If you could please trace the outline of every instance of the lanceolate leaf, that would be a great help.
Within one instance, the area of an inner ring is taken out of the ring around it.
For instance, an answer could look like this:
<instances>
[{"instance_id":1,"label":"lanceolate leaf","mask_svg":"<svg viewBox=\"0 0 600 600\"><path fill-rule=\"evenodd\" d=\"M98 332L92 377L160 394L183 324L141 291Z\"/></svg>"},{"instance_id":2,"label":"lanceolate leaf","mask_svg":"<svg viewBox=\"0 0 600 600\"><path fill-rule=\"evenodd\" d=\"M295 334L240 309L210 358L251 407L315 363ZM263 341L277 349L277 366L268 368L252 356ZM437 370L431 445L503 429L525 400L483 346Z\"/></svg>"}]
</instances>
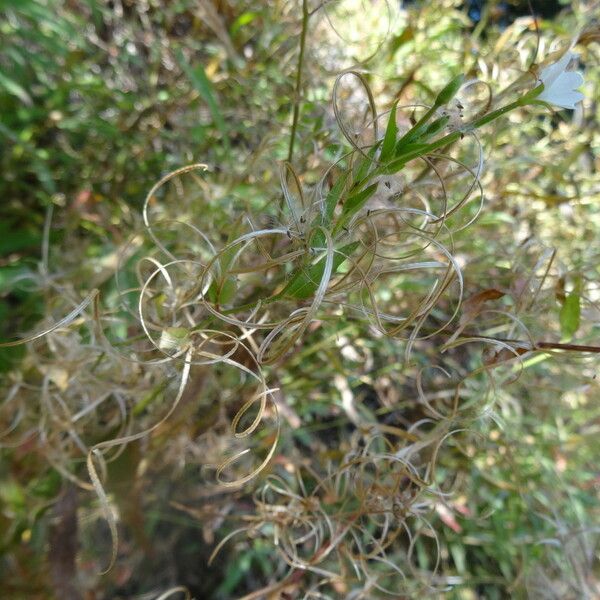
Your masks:
<instances>
[{"instance_id":1,"label":"lanceolate leaf","mask_svg":"<svg viewBox=\"0 0 600 600\"><path fill-rule=\"evenodd\" d=\"M344 175L340 176L327 195L325 202L325 211L323 223L323 226L326 227L330 224L333 218L334 212L348 178L348 174L347 171Z\"/></svg>"},{"instance_id":2,"label":"lanceolate leaf","mask_svg":"<svg viewBox=\"0 0 600 600\"><path fill-rule=\"evenodd\" d=\"M422 135L422 139L427 140L442 131L446 126L449 122L450 118L447 114L437 119L430 124L425 130Z\"/></svg>"},{"instance_id":3,"label":"lanceolate leaf","mask_svg":"<svg viewBox=\"0 0 600 600\"><path fill-rule=\"evenodd\" d=\"M325 209L321 219L321 225L325 228L329 229L334 217L335 209L339 201L344 189L349 176L349 172L346 172L339 177L334 185L330 190L325 200ZM325 236L322 230L318 229L313 238L311 245L314 248L322 248L325 244Z\"/></svg>"},{"instance_id":4,"label":"lanceolate leaf","mask_svg":"<svg viewBox=\"0 0 600 600\"><path fill-rule=\"evenodd\" d=\"M428 126L427 124L429 119L424 117L423 120L416 124L399 139L396 145L394 155L399 156L406 153L406 148L411 145L412 145L418 141L426 130ZM428 115L432 111L428 111Z\"/></svg>"},{"instance_id":5,"label":"lanceolate leaf","mask_svg":"<svg viewBox=\"0 0 600 600\"><path fill-rule=\"evenodd\" d=\"M381 141L377 141L367 152L367 156L363 157L359 163L354 176L354 181L359 187L363 180L368 174L370 170L374 163L374 157L377 150L381 144Z\"/></svg>"},{"instance_id":6,"label":"lanceolate leaf","mask_svg":"<svg viewBox=\"0 0 600 600\"><path fill-rule=\"evenodd\" d=\"M562 337L568 339L572 338L578 329L580 324L580 314L581 310L580 305L580 297L578 293L574 292L567 296L561 309L559 317Z\"/></svg>"},{"instance_id":7,"label":"lanceolate leaf","mask_svg":"<svg viewBox=\"0 0 600 600\"><path fill-rule=\"evenodd\" d=\"M334 234L338 232L352 217L355 214L360 210L374 193L378 187L378 183L375 183L349 197L345 202L340 216L333 230Z\"/></svg>"},{"instance_id":8,"label":"lanceolate leaf","mask_svg":"<svg viewBox=\"0 0 600 600\"><path fill-rule=\"evenodd\" d=\"M397 101L391 109L388 123L386 131L380 156L380 161L385 162L391 158L393 154L398 130L396 119Z\"/></svg>"},{"instance_id":9,"label":"lanceolate leaf","mask_svg":"<svg viewBox=\"0 0 600 600\"><path fill-rule=\"evenodd\" d=\"M227 303L234 297L237 290L237 282L235 278L229 275L225 280L214 280L207 291L206 295L210 302L218 304Z\"/></svg>"},{"instance_id":10,"label":"lanceolate leaf","mask_svg":"<svg viewBox=\"0 0 600 600\"><path fill-rule=\"evenodd\" d=\"M393 174L401 170L405 166L407 162L426 154L426 150L430 148L430 144L412 143L403 148L399 157L389 163L380 170L386 174Z\"/></svg>"},{"instance_id":11,"label":"lanceolate leaf","mask_svg":"<svg viewBox=\"0 0 600 600\"><path fill-rule=\"evenodd\" d=\"M323 255L318 262L307 268L304 268L296 272L285 287L280 293L279 296L293 297L299 299L306 299L313 295L317 289L323 277L326 261ZM361 242L352 242L335 251L332 268L332 277L345 261L356 249Z\"/></svg>"},{"instance_id":12,"label":"lanceolate leaf","mask_svg":"<svg viewBox=\"0 0 600 600\"><path fill-rule=\"evenodd\" d=\"M366 202L374 193L378 185L379 184L375 183L361 191L356 193L348 198L344 204L342 211L342 215L350 215L355 213L363 207Z\"/></svg>"},{"instance_id":13,"label":"lanceolate leaf","mask_svg":"<svg viewBox=\"0 0 600 600\"><path fill-rule=\"evenodd\" d=\"M453 78L439 93L435 101L435 107L438 107L448 103L457 93L463 84L466 77L462 74L460 74Z\"/></svg>"}]
</instances>

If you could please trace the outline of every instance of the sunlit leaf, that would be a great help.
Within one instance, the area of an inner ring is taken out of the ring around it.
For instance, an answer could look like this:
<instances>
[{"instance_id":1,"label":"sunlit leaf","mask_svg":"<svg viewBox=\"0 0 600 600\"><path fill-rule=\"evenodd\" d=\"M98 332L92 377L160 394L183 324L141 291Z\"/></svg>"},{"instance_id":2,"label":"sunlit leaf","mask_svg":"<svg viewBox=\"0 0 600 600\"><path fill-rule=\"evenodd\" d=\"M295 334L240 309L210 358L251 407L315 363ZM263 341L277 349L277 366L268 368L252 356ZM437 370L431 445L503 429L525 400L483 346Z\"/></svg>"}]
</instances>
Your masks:
<instances>
[{"instance_id":1,"label":"sunlit leaf","mask_svg":"<svg viewBox=\"0 0 600 600\"><path fill-rule=\"evenodd\" d=\"M559 319L560 321L561 333L563 338L570 339L577 331L580 325L580 316L581 312L580 301L580 297L578 293L573 292L567 296L560 311Z\"/></svg>"},{"instance_id":2,"label":"sunlit leaf","mask_svg":"<svg viewBox=\"0 0 600 600\"><path fill-rule=\"evenodd\" d=\"M308 268L297 271L279 295L303 299L308 298L314 294L318 287L323 277L326 261L324 255L319 261ZM360 242L352 242L335 251L333 259L332 276L335 274L350 254L354 253Z\"/></svg>"},{"instance_id":3,"label":"sunlit leaf","mask_svg":"<svg viewBox=\"0 0 600 600\"><path fill-rule=\"evenodd\" d=\"M392 157L396 141L398 130L396 119L397 101L391 109L389 119L384 138L380 157L380 159L383 163Z\"/></svg>"}]
</instances>

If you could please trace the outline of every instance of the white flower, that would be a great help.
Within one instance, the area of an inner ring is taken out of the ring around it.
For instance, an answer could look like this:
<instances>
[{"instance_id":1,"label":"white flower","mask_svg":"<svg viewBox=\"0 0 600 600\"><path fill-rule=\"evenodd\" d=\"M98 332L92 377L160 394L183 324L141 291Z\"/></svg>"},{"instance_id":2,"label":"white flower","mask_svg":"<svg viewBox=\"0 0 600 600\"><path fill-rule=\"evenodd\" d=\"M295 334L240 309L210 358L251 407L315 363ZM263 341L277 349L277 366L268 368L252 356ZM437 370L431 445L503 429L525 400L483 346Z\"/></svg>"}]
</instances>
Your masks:
<instances>
[{"instance_id":1,"label":"white flower","mask_svg":"<svg viewBox=\"0 0 600 600\"><path fill-rule=\"evenodd\" d=\"M578 55L568 50L557 62L544 68L541 72L540 77L541 81L544 85L544 89L537 99L557 106L563 108L574 109L576 104L582 100L585 96L577 90L584 82L581 72L566 70L573 59L577 58Z\"/></svg>"}]
</instances>

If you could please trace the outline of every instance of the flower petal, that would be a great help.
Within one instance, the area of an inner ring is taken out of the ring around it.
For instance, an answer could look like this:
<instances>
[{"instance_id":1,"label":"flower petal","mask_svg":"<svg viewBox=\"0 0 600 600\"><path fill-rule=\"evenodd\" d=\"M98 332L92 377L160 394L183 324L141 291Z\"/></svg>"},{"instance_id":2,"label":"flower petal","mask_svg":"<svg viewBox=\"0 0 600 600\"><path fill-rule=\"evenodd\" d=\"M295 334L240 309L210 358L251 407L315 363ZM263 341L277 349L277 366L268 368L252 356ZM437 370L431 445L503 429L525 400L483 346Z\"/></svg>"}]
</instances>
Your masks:
<instances>
[{"instance_id":1,"label":"flower petal","mask_svg":"<svg viewBox=\"0 0 600 600\"><path fill-rule=\"evenodd\" d=\"M555 86L567 90L575 90L581 86L584 82L584 78L580 72L572 71L563 72L555 82Z\"/></svg>"},{"instance_id":2,"label":"flower petal","mask_svg":"<svg viewBox=\"0 0 600 600\"><path fill-rule=\"evenodd\" d=\"M585 97L581 92L561 90L545 98L540 95L538 99L545 101L558 107L569 109L575 109L577 104Z\"/></svg>"},{"instance_id":3,"label":"flower petal","mask_svg":"<svg viewBox=\"0 0 600 600\"><path fill-rule=\"evenodd\" d=\"M544 85L544 89L538 97L539 100L544 101L562 108L574 109L576 104L584 98L583 94L576 90L584 83L583 75L579 72L566 70L578 55L569 50L563 54L557 62L544 68L539 76Z\"/></svg>"},{"instance_id":4,"label":"flower petal","mask_svg":"<svg viewBox=\"0 0 600 600\"><path fill-rule=\"evenodd\" d=\"M546 67L540 72L540 79L547 89L552 86L557 78L562 74L573 59L577 58L577 54L571 51L566 51L557 62Z\"/></svg>"}]
</instances>

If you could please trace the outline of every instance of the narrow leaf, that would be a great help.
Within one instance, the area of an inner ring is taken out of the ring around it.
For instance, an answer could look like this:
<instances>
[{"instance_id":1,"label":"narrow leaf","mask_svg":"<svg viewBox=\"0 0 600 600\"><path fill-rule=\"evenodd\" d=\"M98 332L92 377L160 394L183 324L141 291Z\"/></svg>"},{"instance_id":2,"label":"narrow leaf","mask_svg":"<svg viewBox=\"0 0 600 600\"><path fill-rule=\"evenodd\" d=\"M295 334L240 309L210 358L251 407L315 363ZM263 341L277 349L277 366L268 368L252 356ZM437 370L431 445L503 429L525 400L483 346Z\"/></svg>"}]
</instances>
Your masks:
<instances>
[{"instance_id":1,"label":"narrow leaf","mask_svg":"<svg viewBox=\"0 0 600 600\"><path fill-rule=\"evenodd\" d=\"M201 64L197 64L194 68L188 63L181 49L177 49L176 56L180 66L202 98L207 104L212 117L215 124L222 134L226 134L226 125L223 117L218 105L214 88ZM225 135L223 143L228 144L228 139Z\"/></svg>"},{"instance_id":2,"label":"narrow leaf","mask_svg":"<svg viewBox=\"0 0 600 600\"><path fill-rule=\"evenodd\" d=\"M327 195L325 202L325 212L323 222L323 226L326 227L331 223L334 214L335 208L339 200L348 178L348 174L347 172L338 179Z\"/></svg>"},{"instance_id":3,"label":"narrow leaf","mask_svg":"<svg viewBox=\"0 0 600 600\"><path fill-rule=\"evenodd\" d=\"M397 101L391 109L389 119L384 138L380 156L380 160L384 162L388 160L392 157L396 141L398 130L396 119Z\"/></svg>"},{"instance_id":4,"label":"narrow leaf","mask_svg":"<svg viewBox=\"0 0 600 600\"><path fill-rule=\"evenodd\" d=\"M578 329L580 324L580 315L581 311L579 294L573 292L567 296L560 311L559 317L562 337L566 339L571 339Z\"/></svg>"},{"instance_id":5,"label":"narrow leaf","mask_svg":"<svg viewBox=\"0 0 600 600\"><path fill-rule=\"evenodd\" d=\"M370 169L374 163L374 157L377 150L381 144L381 141L378 141L371 147L367 153L367 156L362 159L358 165L358 167L355 172L354 180L356 183L356 185L360 185L363 180L368 174Z\"/></svg>"},{"instance_id":6,"label":"narrow leaf","mask_svg":"<svg viewBox=\"0 0 600 600\"><path fill-rule=\"evenodd\" d=\"M237 292L237 280L233 276L229 276L222 280L214 280L207 291L206 295L210 302L217 304L223 304L232 300Z\"/></svg>"},{"instance_id":7,"label":"narrow leaf","mask_svg":"<svg viewBox=\"0 0 600 600\"><path fill-rule=\"evenodd\" d=\"M378 183L375 183L361 191L356 193L348 198L343 205L342 214L347 215L355 213L363 207L366 202L374 193L378 187Z\"/></svg>"},{"instance_id":8,"label":"narrow leaf","mask_svg":"<svg viewBox=\"0 0 600 600\"><path fill-rule=\"evenodd\" d=\"M364 206L368 200L374 193L378 187L378 183L376 183L350 196L344 203L340 217L334 227L333 232L335 234Z\"/></svg>"},{"instance_id":9,"label":"narrow leaf","mask_svg":"<svg viewBox=\"0 0 600 600\"><path fill-rule=\"evenodd\" d=\"M435 106L438 107L448 103L457 93L463 84L465 79L464 74L460 74L453 78L439 93L435 101Z\"/></svg>"},{"instance_id":10,"label":"narrow leaf","mask_svg":"<svg viewBox=\"0 0 600 600\"><path fill-rule=\"evenodd\" d=\"M399 171L410 161L421 156L426 155L431 146L430 144L416 143L412 143L405 146L401 149L401 153L397 158L386 165L382 168L382 172L386 174L393 174Z\"/></svg>"},{"instance_id":11,"label":"narrow leaf","mask_svg":"<svg viewBox=\"0 0 600 600\"><path fill-rule=\"evenodd\" d=\"M4 74L0 72L0 88L4 88L7 92L15 96L28 106L32 106L33 102L30 96L24 88L18 83Z\"/></svg>"},{"instance_id":12,"label":"narrow leaf","mask_svg":"<svg viewBox=\"0 0 600 600\"><path fill-rule=\"evenodd\" d=\"M435 120L427 127L423 133L422 138L423 140L427 140L437 134L444 129L449 122L450 118L447 114Z\"/></svg>"},{"instance_id":13,"label":"narrow leaf","mask_svg":"<svg viewBox=\"0 0 600 600\"><path fill-rule=\"evenodd\" d=\"M297 271L279 295L284 296L293 297L299 299L306 299L313 295L317 289L323 277L326 261L323 255L318 262L312 265L307 269L305 268ZM336 251L333 258L332 275L334 275L350 254L354 252L361 242L356 241L346 245Z\"/></svg>"},{"instance_id":14,"label":"narrow leaf","mask_svg":"<svg viewBox=\"0 0 600 600\"><path fill-rule=\"evenodd\" d=\"M350 173L346 172L339 177L327 195L325 202L325 210L320 220L323 227L329 229L334 217L335 208L343 192ZM325 236L322 230L318 228L311 242L311 247L316 249L321 248L325 245Z\"/></svg>"}]
</instances>

